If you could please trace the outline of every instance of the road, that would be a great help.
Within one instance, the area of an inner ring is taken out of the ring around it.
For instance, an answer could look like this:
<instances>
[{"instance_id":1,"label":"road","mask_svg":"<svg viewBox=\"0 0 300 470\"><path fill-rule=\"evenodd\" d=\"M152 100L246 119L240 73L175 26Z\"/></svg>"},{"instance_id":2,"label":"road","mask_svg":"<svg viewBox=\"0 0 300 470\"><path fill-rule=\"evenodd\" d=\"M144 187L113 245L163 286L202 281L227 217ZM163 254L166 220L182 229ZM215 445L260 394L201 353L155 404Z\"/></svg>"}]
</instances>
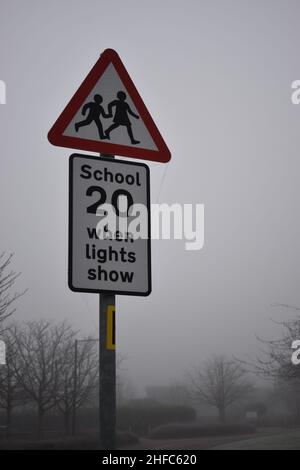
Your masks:
<instances>
[{"instance_id":1,"label":"road","mask_svg":"<svg viewBox=\"0 0 300 470\"><path fill-rule=\"evenodd\" d=\"M283 430L271 428L262 430L254 434L236 435L229 436L205 437L182 439L169 439L159 440L141 439L139 444L123 447L121 449L144 450L209 450L215 447L253 439L262 437L279 435Z\"/></svg>"}]
</instances>

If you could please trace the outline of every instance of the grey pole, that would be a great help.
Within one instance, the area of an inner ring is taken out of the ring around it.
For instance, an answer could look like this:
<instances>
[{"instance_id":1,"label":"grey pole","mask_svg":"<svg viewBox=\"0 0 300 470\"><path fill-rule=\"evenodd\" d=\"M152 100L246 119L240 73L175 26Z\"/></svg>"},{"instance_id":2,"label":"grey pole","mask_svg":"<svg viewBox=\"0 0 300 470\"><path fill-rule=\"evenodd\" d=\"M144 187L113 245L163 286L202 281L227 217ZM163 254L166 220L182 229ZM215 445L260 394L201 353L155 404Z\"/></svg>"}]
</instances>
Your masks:
<instances>
[{"instance_id":1,"label":"grey pole","mask_svg":"<svg viewBox=\"0 0 300 470\"><path fill-rule=\"evenodd\" d=\"M110 293L108 294L100 294L99 299L100 313L99 350L99 416L100 438L100 449L115 449L116 439L115 441L116 419L116 350L107 348L107 331L108 307L111 306L115 307L115 294ZM111 155L100 154L101 157L108 157L115 158Z\"/></svg>"},{"instance_id":2,"label":"grey pole","mask_svg":"<svg viewBox=\"0 0 300 470\"><path fill-rule=\"evenodd\" d=\"M107 349L107 317L108 306L115 306L115 294L100 294L100 323L99 362L100 370L99 391L100 395L99 399L100 437L101 449L115 449L115 444L116 410L116 351L111 349Z\"/></svg>"}]
</instances>

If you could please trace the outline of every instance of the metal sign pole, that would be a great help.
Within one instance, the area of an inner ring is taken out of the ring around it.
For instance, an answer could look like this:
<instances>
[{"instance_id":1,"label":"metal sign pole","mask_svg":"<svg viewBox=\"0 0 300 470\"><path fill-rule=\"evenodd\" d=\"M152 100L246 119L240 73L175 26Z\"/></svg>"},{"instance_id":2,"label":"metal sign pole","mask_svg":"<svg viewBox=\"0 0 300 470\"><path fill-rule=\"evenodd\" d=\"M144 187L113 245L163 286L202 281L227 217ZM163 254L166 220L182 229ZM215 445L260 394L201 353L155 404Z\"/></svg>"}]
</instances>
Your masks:
<instances>
[{"instance_id":1,"label":"metal sign pole","mask_svg":"<svg viewBox=\"0 0 300 470\"><path fill-rule=\"evenodd\" d=\"M116 417L116 352L115 347L108 346L108 315L112 307L115 312L115 295L112 293L108 294L99 294L99 318L100 322L99 335L99 416L100 438L100 445L101 449L114 449L116 444L115 439ZM111 155L100 154L99 156L115 158ZM113 326L114 330L116 321L114 321ZM113 336L115 340L115 330Z\"/></svg>"},{"instance_id":2,"label":"metal sign pole","mask_svg":"<svg viewBox=\"0 0 300 470\"><path fill-rule=\"evenodd\" d=\"M108 326L108 311L111 306L115 307L115 294L99 294L100 312L100 330L99 353L99 409L100 437L101 449L115 449L115 443L116 411L116 351L112 348L108 348L107 342Z\"/></svg>"}]
</instances>

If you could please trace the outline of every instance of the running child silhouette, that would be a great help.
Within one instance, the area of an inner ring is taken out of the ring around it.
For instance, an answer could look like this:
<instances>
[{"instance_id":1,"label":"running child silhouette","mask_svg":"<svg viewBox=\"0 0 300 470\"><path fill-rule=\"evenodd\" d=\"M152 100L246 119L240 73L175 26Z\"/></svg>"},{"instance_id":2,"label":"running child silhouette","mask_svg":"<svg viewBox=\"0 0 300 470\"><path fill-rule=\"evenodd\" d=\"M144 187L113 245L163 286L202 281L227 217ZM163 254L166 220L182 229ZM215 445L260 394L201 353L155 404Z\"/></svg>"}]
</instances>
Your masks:
<instances>
[{"instance_id":1,"label":"running child silhouette","mask_svg":"<svg viewBox=\"0 0 300 470\"><path fill-rule=\"evenodd\" d=\"M89 125L93 122L96 124L99 134L100 139L104 139L108 138L104 135L103 128L100 117L108 118L112 116L110 114L106 114L102 105L103 99L101 95L97 94L94 97L94 102L89 102L84 105L82 109L82 113L84 116L88 112L87 118L75 124L75 129L78 133L79 128L85 126Z\"/></svg>"},{"instance_id":2,"label":"running child silhouette","mask_svg":"<svg viewBox=\"0 0 300 470\"><path fill-rule=\"evenodd\" d=\"M132 111L129 105L126 101L126 93L120 90L117 94L117 99L113 101L108 104L108 109L109 117L112 117L113 115L112 109L115 108L114 114L113 123L105 132L105 135L109 140L111 131L121 126L125 126L131 141L131 144L135 145L141 143L137 139L136 141L133 135L131 122L130 121L128 115L129 114L135 118L139 120L139 116Z\"/></svg>"}]
</instances>

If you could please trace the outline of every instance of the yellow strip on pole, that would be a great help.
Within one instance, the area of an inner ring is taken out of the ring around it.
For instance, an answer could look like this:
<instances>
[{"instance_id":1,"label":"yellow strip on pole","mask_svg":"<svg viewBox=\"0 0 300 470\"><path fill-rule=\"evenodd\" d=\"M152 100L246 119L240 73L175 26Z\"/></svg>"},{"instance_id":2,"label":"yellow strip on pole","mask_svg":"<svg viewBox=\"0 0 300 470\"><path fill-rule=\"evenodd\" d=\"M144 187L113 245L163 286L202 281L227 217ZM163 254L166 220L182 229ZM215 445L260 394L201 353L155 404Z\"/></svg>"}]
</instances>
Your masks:
<instances>
[{"instance_id":1,"label":"yellow strip on pole","mask_svg":"<svg viewBox=\"0 0 300 470\"><path fill-rule=\"evenodd\" d=\"M115 340L115 306L111 305L110 304L107 308L107 338L106 345L107 349L111 350L115 350L116 349Z\"/></svg>"}]
</instances>

